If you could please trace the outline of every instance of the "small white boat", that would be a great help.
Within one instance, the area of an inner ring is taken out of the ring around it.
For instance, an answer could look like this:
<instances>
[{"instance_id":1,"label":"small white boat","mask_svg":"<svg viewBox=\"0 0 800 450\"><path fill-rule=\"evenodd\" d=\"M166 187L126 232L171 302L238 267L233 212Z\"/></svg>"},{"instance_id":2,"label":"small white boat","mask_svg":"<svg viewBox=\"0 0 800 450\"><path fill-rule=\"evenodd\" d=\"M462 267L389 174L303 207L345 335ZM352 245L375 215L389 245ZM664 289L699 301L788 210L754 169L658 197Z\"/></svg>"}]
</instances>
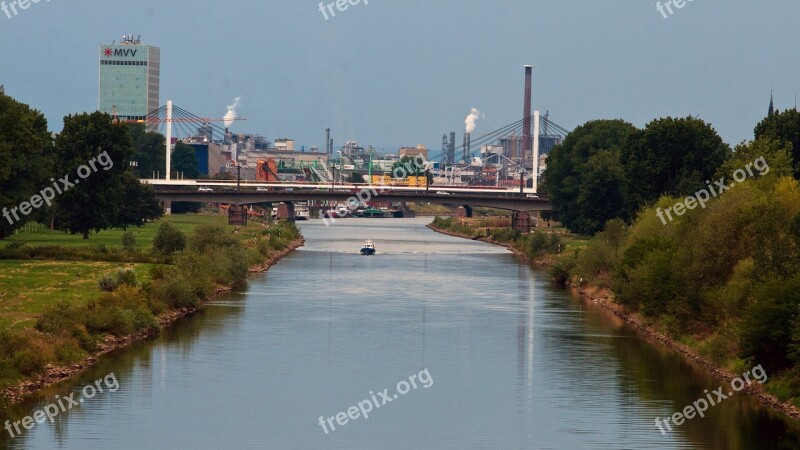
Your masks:
<instances>
[{"instance_id":1,"label":"small white boat","mask_svg":"<svg viewBox=\"0 0 800 450\"><path fill-rule=\"evenodd\" d=\"M374 244L371 240L366 240L362 245L360 252L363 255L374 255L376 251Z\"/></svg>"}]
</instances>

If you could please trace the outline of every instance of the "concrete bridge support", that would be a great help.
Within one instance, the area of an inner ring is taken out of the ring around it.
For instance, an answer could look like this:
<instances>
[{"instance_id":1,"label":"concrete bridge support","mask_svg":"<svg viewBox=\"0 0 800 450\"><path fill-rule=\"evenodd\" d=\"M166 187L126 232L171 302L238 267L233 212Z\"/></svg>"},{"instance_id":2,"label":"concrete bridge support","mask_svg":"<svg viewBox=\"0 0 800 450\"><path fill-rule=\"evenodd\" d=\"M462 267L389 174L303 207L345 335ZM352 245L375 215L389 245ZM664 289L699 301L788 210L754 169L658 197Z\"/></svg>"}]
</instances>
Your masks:
<instances>
[{"instance_id":1,"label":"concrete bridge support","mask_svg":"<svg viewBox=\"0 0 800 450\"><path fill-rule=\"evenodd\" d=\"M469 218L473 217L473 211L471 207L467 205L462 205L464 206L459 206L457 209L457 216L460 218Z\"/></svg>"},{"instance_id":2,"label":"concrete bridge support","mask_svg":"<svg viewBox=\"0 0 800 450\"><path fill-rule=\"evenodd\" d=\"M277 215L276 220L287 220L291 222L295 222L295 216L294 207L293 203L289 202L281 202L278 206Z\"/></svg>"},{"instance_id":3,"label":"concrete bridge support","mask_svg":"<svg viewBox=\"0 0 800 450\"><path fill-rule=\"evenodd\" d=\"M529 233L531 226L531 217L529 212L515 211L512 215L512 228L518 230L523 233Z\"/></svg>"},{"instance_id":4,"label":"concrete bridge support","mask_svg":"<svg viewBox=\"0 0 800 450\"><path fill-rule=\"evenodd\" d=\"M230 205L228 212L228 219L229 225L235 225L246 226L248 218L248 208L243 205Z\"/></svg>"}]
</instances>

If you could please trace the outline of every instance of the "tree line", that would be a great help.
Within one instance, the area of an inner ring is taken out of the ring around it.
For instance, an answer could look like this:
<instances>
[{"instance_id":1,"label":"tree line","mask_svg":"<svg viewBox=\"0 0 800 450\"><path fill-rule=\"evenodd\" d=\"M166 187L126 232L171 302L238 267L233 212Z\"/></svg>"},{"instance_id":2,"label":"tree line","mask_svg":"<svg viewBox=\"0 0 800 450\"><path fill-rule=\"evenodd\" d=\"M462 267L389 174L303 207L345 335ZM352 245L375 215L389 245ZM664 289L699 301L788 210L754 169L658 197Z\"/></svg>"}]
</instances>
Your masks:
<instances>
[{"instance_id":1,"label":"tree line","mask_svg":"<svg viewBox=\"0 0 800 450\"><path fill-rule=\"evenodd\" d=\"M555 218L575 233L593 234L600 231L608 220L618 218L630 223L641 209L651 205L663 195L680 197L690 195L714 181L717 170L736 153L721 138L710 124L694 117L678 118L667 117L654 120L641 129L621 120L598 120L587 122L568 135L562 144L553 149L548 159L542 185L552 201ZM800 111L787 110L767 117L755 127L755 142L740 145L767 145L771 139L790 146L792 174L800 179Z\"/></svg>"},{"instance_id":2,"label":"tree line","mask_svg":"<svg viewBox=\"0 0 800 450\"><path fill-rule=\"evenodd\" d=\"M138 182L140 174L146 179L151 172L165 173L165 140L161 134L146 131L143 124L118 124L108 114L97 112L64 116L62 132L53 135L49 132L46 119L42 113L4 94L0 94L0 210L15 213L21 220L0 219L0 239L6 238L28 221L37 221L55 229L82 234L86 240L92 231L97 232L104 229L139 226L162 215L162 207L151 188ZM173 153L173 167L190 179L199 175L193 148L179 142ZM56 179L74 180L50 202L31 211L19 208L49 186L61 186ZM79 179L75 175L78 168L102 153L111 160L110 166Z\"/></svg>"},{"instance_id":3,"label":"tree line","mask_svg":"<svg viewBox=\"0 0 800 450\"><path fill-rule=\"evenodd\" d=\"M631 311L639 312L649 323L691 346L707 357L734 371L761 364L772 377L768 389L782 401L791 399L800 404L800 181L800 113L792 109L768 116L755 127L753 140L743 142L729 150L708 124L693 118L655 120L642 131L621 121L593 121L575 130L553 154L546 173L556 216L575 231L592 233L599 229L585 249L562 256L551 271L557 279L594 284L612 289L614 301ZM657 213L689 197L724 176L730 186L702 207L693 208L665 223ZM731 174L762 158L765 169L730 187Z\"/></svg>"}]
</instances>

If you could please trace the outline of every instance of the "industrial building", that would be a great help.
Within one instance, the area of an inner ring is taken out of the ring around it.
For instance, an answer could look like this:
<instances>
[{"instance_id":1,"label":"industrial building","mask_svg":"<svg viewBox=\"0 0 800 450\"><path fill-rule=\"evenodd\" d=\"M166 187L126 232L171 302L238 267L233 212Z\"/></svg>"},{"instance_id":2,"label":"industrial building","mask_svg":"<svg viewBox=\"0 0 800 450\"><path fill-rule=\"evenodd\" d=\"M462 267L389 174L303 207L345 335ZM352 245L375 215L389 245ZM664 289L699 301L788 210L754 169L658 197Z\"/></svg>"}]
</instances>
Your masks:
<instances>
[{"instance_id":1,"label":"industrial building","mask_svg":"<svg viewBox=\"0 0 800 450\"><path fill-rule=\"evenodd\" d=\"M143 44L140 36L124 35L119 43L99 46L98 110L110 114L114 114L121 120L144 120L150 112L159 108L160 104L159 92L160 86L160 48Z\"/></svg>"}]
</instances>

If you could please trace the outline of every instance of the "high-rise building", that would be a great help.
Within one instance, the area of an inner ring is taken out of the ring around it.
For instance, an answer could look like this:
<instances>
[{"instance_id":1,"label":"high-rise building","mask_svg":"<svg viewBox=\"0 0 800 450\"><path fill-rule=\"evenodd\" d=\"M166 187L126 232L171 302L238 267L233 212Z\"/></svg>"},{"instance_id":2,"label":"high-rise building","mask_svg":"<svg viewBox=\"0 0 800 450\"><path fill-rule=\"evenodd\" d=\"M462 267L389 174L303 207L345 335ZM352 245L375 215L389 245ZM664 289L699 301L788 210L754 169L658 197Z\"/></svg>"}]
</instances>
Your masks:
<instances>
[{"instance_id":1,"label":"high-rise building","mask_svg":"<svg viewBox=\"0 0 800 450\"><path fill-rule=\"evenodd\" d=\"M143 45L139 36L124 35L121 43L99 46L99 59L98 110L112 115L114 107L120 120L141 120L160 106L159 90L160 80L160 48L151 46Z\"/></svg>"}]
</instances>

